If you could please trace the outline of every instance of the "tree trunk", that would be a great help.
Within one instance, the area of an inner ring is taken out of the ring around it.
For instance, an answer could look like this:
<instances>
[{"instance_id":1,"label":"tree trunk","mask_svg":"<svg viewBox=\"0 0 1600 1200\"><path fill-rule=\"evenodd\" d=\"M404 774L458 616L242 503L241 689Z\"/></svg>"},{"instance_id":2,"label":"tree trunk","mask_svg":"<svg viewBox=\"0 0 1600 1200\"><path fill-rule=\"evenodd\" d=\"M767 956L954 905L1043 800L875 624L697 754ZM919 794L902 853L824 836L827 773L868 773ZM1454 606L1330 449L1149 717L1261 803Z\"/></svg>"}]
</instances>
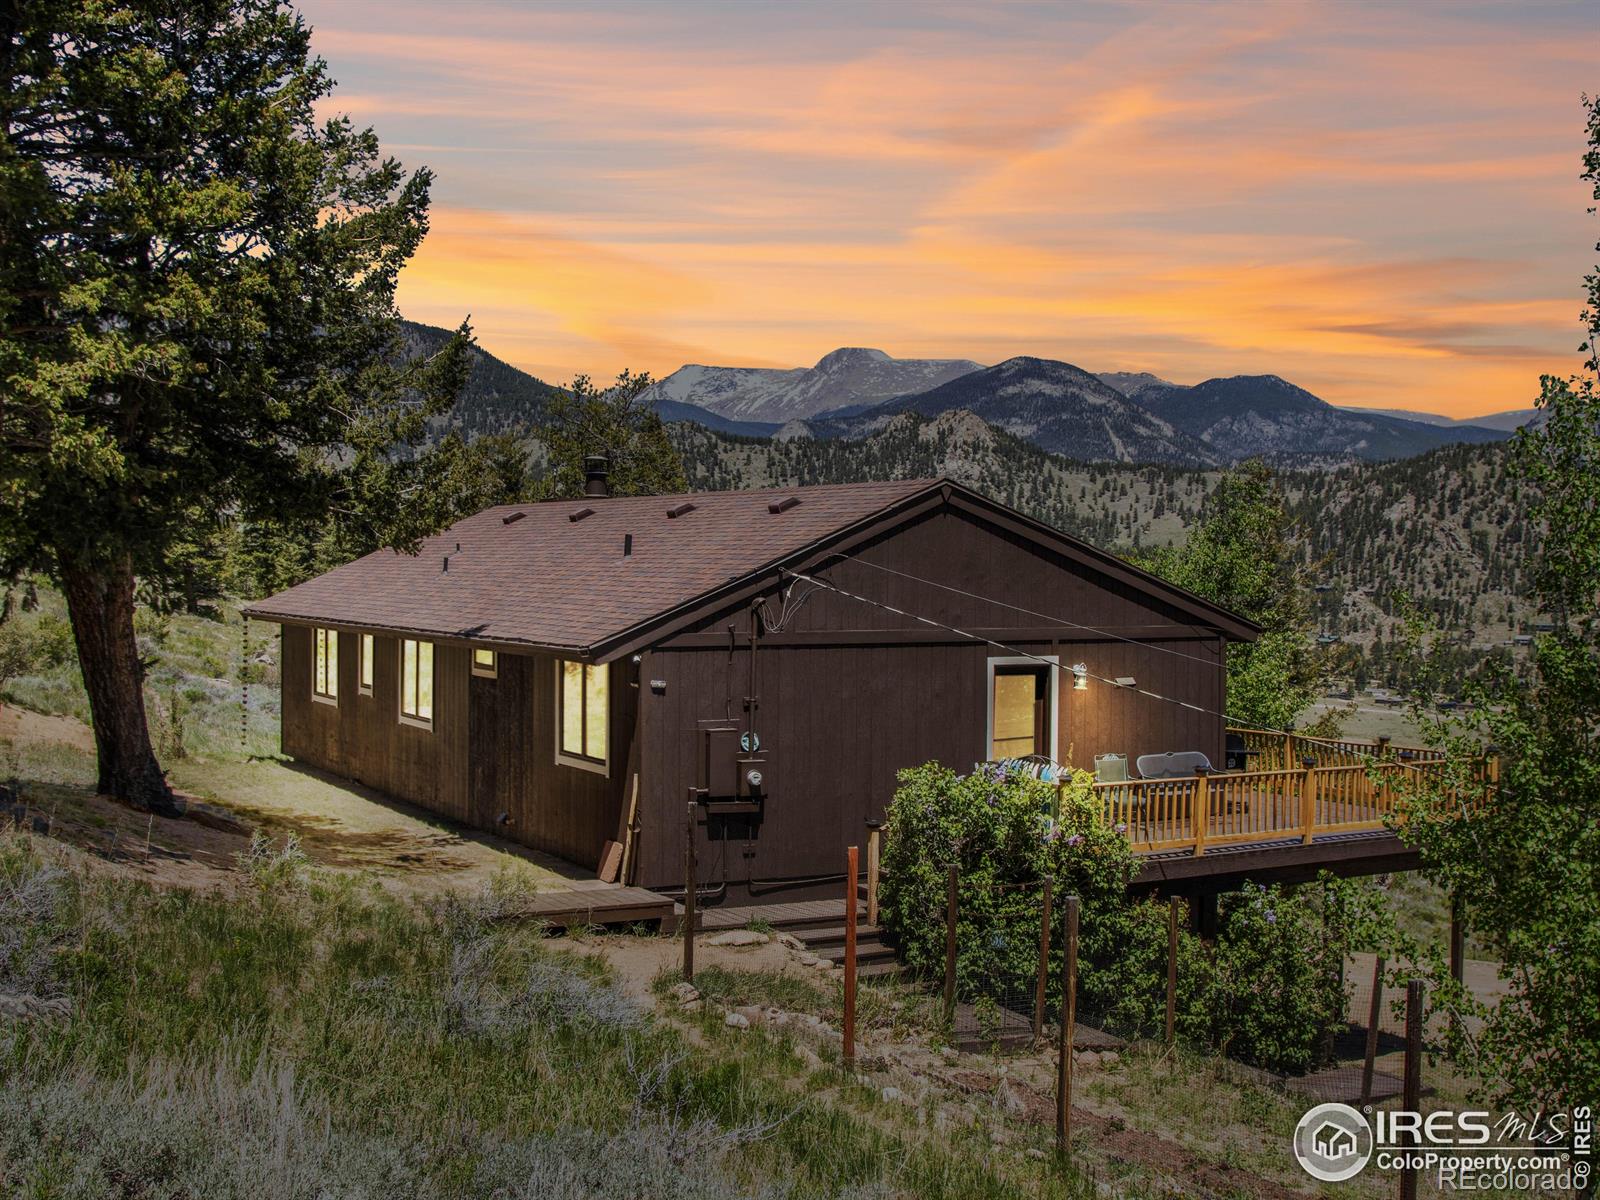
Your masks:
<instances>
[{"instance_id":1,"label":"tree trunk","mask_svg":"<svg viewBox=\"0 0 1600 1200\"><path fill-rule=\"evenodd\" d=\"M60 572L73 628L82 676L90 703L98 760L98 790L138 809L166 816L181 815L182 810L169 788L151 746L142 686L143 667L139 657L133 621L135 583L130 559L121 557L108 564L60 563Z\"/></svg>"}]
</instances>

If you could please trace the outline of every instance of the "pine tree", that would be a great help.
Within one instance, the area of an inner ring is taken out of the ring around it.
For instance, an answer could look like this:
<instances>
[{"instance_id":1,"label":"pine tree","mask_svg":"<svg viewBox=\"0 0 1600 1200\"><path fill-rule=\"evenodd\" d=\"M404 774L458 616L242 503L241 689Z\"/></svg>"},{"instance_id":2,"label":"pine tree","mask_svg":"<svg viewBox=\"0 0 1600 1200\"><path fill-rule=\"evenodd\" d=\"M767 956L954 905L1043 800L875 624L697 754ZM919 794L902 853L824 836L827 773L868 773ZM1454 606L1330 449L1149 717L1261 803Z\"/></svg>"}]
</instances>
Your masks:
<instances>
[{"instance_id":1,"label":"pine tree","mask_svg":"<svg viewBox=\"0 0 1600 1200\"><path fill-rule=\"evenodd\" d=\"M0 414L0 571L47 571L65 592L93 717L101 790L139 807L171 812L172 798L150 743L133 622L136 584L167 592L198 519L321 523L331 516L365 544L408 546L427 531L436 457L412 451L463 384L469 335L465 326L435 355L407 360L393 302L397 274L426 234L430 176L382 156L374 133L314 113L332 85L301 18L275 0L39 0L6 7L0 49L6 86L0 96L0 369L6 400Z\"/></svg>"}]
</instances>

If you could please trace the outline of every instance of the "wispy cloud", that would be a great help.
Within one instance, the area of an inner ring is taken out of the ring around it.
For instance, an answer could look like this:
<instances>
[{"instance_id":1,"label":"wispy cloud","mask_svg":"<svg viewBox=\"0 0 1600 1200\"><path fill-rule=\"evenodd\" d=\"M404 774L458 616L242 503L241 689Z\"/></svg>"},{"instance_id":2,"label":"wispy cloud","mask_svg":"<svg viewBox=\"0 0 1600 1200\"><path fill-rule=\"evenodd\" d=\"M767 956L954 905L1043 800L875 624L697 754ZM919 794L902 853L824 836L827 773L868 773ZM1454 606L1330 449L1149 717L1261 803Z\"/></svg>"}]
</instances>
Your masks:
<instances>
[{"instance_id":1,"label":"wispy cloud","mask_svg":"<svg viewBox=\"0 0 1600 1200\"><path fill-rule=\"evenodd\" d=\"M1066 358L1093 369L1149 369L1181 380L1235 372L1277 371L1336 402L1411 406L1463 414L1527 404L1539 373L1573 363L1575 295L1594 233L1584 226L1578 93L1593 88L1593 27L1581 5L1399 9L1386 5L1236 4L973 5L459 4L450 6L311 0L316 45L343 84L329 106L374 124L390 148L438 172L432 234L402 282L402 305L415 318L452 323L470 311L486 347L553 380L633 366L668 372L685 361L806 364L840 343L989 360L1023 352Z\"/></svg>"}]
</instances>

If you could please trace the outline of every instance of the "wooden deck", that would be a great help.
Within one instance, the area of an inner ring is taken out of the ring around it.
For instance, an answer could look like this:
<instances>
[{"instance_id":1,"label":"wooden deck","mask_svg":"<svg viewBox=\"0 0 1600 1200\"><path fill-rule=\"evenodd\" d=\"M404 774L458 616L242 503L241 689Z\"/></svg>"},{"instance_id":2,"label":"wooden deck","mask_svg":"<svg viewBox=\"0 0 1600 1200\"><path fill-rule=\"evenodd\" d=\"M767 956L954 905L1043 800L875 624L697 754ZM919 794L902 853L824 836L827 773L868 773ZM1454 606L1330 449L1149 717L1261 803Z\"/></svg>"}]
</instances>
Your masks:
<instances>
[{"instance_id":1,"label":"wooden deck","mask_svg":"<svg viewBox=\"0 0 1600 1200\"><path fill-rule=\"evenodd\" d=\"M1436 751L1377 743L1330 742L1284 734L1275 752L1279 763L1297 751L1303 754L1302 765L1261 770L1222 772L1176 779L1144 779L1094 784L1107 823L1125 833L1136 852L1149 855L1183 853L1198 857L1225 847L1297 842L1310 846L1332 835L1386 831L1404 815L1405 796L1417 786L1438 778L1449 766ZM1497 776L1491 763L1475 764L1470 793L1459 797L1464 805L1473 804Z\"/></svg>"},{"instance_id":2,"label":"wooden deck","mask_svg":"<svg viewBox=\"0 0 1600 1200\"><path fill-rule=\"evenodd\" d=\"M540 921L553 927L566 928L589 925L630 924L655 921L672 922L675 907L672 899L642 888L616 885L597 885L588 887L566 888L539 893L517 911L516 919Z\"/></svg>"}]
</instances>

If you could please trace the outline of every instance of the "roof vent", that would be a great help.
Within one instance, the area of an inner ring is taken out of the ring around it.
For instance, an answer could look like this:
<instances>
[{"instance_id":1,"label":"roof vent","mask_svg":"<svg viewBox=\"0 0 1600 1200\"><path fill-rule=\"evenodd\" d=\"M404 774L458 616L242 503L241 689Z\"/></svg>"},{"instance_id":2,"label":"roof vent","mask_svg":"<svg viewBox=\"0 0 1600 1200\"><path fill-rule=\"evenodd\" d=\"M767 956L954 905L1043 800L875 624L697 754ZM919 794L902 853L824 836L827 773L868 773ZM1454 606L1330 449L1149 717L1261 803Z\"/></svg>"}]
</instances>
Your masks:
<instances>
[{"instance_id":1,"label":"roof vent","mask_svg":"<svg viewBox=\"0 0 1600 1200\"><path fill-rule=\"evenodd\" d=\"M776 500L769 503L768 510L770 514L778 514L789 510L801 503L800 498L793 496L789 496L780 500Z\"/></svg>"},{"instance_id":2,"label":"roof vent","mask_svg":"<svg viewBox=\"0 0 1600 1200\"><path fill-rule=\"evenodd\" d=\"M609 461L605 455L591 455L584 458L585 484L585 497L605 498L610 495L608 478L609 472Z\"/></svg>"},{"instance_id":3,"label":"roof vent","mask_svg":"<svg viewBox=\"0 0 1600 1200\"><path fill-rule=\"evenodd\" d=\"M681 517L695 510L696 505L691 502L686 501L668 509L667 512L668 519Z\"/></svg>"},{"instance_id":4,"label":"roof vent","mask_svg":"<svg viewBox=\"0 0 1600 1200\"><path fill-rule=\"evenodd\" d=\"M525 512L519 510L503 517L502 520L503 525L510 525L522 519L526 516Z\"/></svg>"},{"instance_id":5,"label":"roof vent","mask_svg":"<svg viewBox=\"0 0 1600 1200\"><path fill-rule=\"evenodd\" d=\"M624 535L623 544L623 556L628 557L632 555L633 549L633 535L630 533Z\"/></svg>"},{"instance_id":6,"label":"roof vent","mask_svg":"<svg viewBox=\"0 0 1600 1200\"><path fill-rule=\"evenodd\" d=\"M591 507L586 506L575 511L569 514L569 521L576 522L594 514L595 510Z\"/></svg>"}]
</instances>

